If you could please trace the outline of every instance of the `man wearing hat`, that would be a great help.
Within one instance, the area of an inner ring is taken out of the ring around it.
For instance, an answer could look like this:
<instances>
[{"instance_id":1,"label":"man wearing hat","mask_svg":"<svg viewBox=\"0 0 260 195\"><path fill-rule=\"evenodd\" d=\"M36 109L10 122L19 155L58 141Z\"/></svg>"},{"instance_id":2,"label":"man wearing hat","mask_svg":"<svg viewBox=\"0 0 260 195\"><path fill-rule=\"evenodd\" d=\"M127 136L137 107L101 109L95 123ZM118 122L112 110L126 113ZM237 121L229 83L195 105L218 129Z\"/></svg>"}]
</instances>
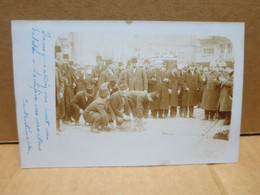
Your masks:
<instances>
[{"instance_id":1,"label":"man wearing hat","mask_svg":"<svg viewBox=\"0 0 260 195\"><path fill-rule=\"evenodd\" d=\"M111 95L110 99L110 103L116 118L117 125L120 125L125 121L129 120L130 112L130 108L125 96L126 96L127 92L125 91L128 90L126 82L121 82L119 85L119 91L116 92Z\"/></svg>"},{"instance_id":2,"label":"man wearing hat","mask_svg":"<svg viewBox=\"0 0 260 195\"><path fill-rule=\"evenodd\" d=\"M96 59L97 66L92 70L92 78L93 78L95 83L94 88L94 90L95 94L98 90L100 85L99 83L100 75L106 68L105 64L104 66L104 60L103 62L102 56L97 56Z\"/></svg>"},{"instance_id":3,"label":"man wearing hat","mask_svg":"<svg viewBox=\"0 0 260 195\"><path fill-rule=\"evenodd\" d=\"M155 64L155 67L149 70L147 74L148 80L148 91L149 93L154 92L160 93L161 91L160 87L161 69L161 63L157 61ZM157 118L158 112L159 114L160 104L160 98L158 97L159 98L155 98L153 102L150 103L151 115L155 118Z\"/></svg>"},{"instance_id":4,"label":"man wearing hat","mask_svg":"<svg viewBox=\"0 0 260 195\"><path fill-rule=\"evenodd\" d=\"M187 117L187 112L189 109L189 116L190 118L194 118L194 107L197 103L196 100L196 96L197 92L199 89L199 74L195 71L195 67L194 65L190 65L189 68L189 70L184 73L183 76L183 88L184 90L182 96L182 104L184 111L184 117Z\"/></svg>"},{"instance_id":5,"label":"man wearing hat","mask_svg":"<svg viewBox=\"0 0 260 195\"><path fill-rule=\"evenodd\" d=\"M73 98L70 105L71 105L70 112L71 116L75 119L75 125L79 125L80 114L81 115L83 114L83 110L94 100L94 94L93 87L92 85L88 85L86 89L78 92Z\"/></svg>"},{"instance_id":6,"label":"man wearing hat","mask_svg":"<svg viewBox=\"0 0 260 195\"><path fill-rule=\"evenodd\" d=\"M168 76L169 80L169 90L168 90L170 94L170 115L171 117L175 117L177 112L177 107L179 102L178 101L178 95L179 95L181 91L180 80L179 76L177 72L177 64L173 66L171 71L170 71Z\"/></svg>"},{"instance_id":7,"label":"man wearing hat","mask_svg":"<svg viewBox=\"0 0 260 195\"><path fill-rule=\"evenodd\" d=\"M106 82L116 81L117 80L116 77L115 73L113 71L113 61L112 59L108 59L107 61L106 59L106 64L107 68L100 74L100 81L99 85L101 85Z\"/></svg>"},{"instance_id":8,"label":"man wearing hat","mask_svg":"<svg viewBox=\"0 0 260 195\"><path fill-rule=\"evenodd\" d=\"M214 119L214 115L217 113L218 109L218 105L220 94L220 87L219 74L215 69L211 67L211 70L207 75L205 79L205 86L203 94L201 108L205 110L205 118L203 119L208 120L208 119L212 120Z\"/></svg>"},{"instance_id":9,"label":"man wearing hat","mask_svg":"<svg viewBox=\"0 0 260 195\"><path fill-rule=\"evenodd\" d=\"M159 114L159 118L166 118L168 115L170 101L169 88L169 73L167 72L166 65L164 62L162 65L160 77L160 105Z\"/></svg>"},{"instance_id":10,"label":"man wearing hat","mask_svg":"<svg viewBox=\"0 0 260 195\"><path fill-rule=\"evenodd\" d=\"M142 69L138 67L137 59L136 57L132 57L131 60L131 64L132 66L128 72L128 80L129 90L142 91L148 91L148 84L146 72Z\"/></svg>"},{"instance_id":11,"label":"man wearing hat","mask_svg":"<svg viewBox=\"0 0 260 195\"><path fill-rule=\"evenodd\" d=\"M113 70L114 70L114 73L117 81L119 81L120 76L121 72L125 69L124 65L122 61L119 61L116 66L115 66Z\"/></svg>"},{"instance_id":12,"label":"man wearing hat","mask_svg":"<svg viewBox=\"0 0 260 195\"><path fill-rule=\"evenodd\" d=\"M60 61L56 61L55 66L55 83L56 101L56 125L57 131L61 131L60 128L60 119L62 119L63 118L65 113L64 96L64 80L61 69L60 65Z\"/></svg>"},{"instance_id":13,"label":"man wearing hat","mask_svg":"<svg viewBox=\"0 0 260 195\"><path fill-rule=\"evenodd\" d=\"M72 66L70 65L74 63L72 61L71 64L69 64L69 60L67 59L65 59L63 65L64 74L64 78L65 82L64 81L65 86L64 91L65 111L65 117L63 120L64 124L65 123L69 122L71 117L70 114L70 105L71 101L74 96L74 89L76 86L76 79L77 81L76 75L74 71L71 67ZM66 55L65 53L64 55Z\"/></svg>"},{"instance_id":14,"label":"man wearing hat","mask_svg":"<svg viewBox=\"0 0 260 195\"><path fill-rule=\"evenodd\" d=\"M125 68L122 64L122 66L120 66L121 71L120 72L119 78L119 82L126 82L126 83L128 87L128 79L129 81L128 76L128 72L130 68L131 63L130 63L129 59Z\"/></svg>"},{"instance_id":15,"label":"man wearing hat","mask_svg":"<svg viewBox=\"0 0 260 195\"><path fill-rule=\"evenodd\" d=\"M84 110L83 115L84 119L87 123L91 124L91 131L95 133L99 133L99 131L103 129L108 127L111 120L115 123L115 117L113 112L110 106L109 105L109 91L107 87L103 85L102 85L99 90L99 96Z\"/></svg>"}]
</instances>

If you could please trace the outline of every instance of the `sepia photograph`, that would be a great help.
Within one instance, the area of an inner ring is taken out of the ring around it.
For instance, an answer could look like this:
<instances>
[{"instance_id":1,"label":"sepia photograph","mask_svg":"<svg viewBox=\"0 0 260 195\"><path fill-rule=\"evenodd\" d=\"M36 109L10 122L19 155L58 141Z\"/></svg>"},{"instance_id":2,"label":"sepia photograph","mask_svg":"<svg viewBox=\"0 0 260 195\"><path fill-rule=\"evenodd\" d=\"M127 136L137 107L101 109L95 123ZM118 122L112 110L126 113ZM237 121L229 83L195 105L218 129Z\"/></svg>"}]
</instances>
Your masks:
<instances>
[{"instance_id":1,"label":"sepia photograph","mask_svg":"<svg viewBox=\"0 0 260 195\"><path fill-rule=\"evenodd\" d=\"M133 166L214 163L236 162L238 158L238 150L241 115L243 75L244 23L176 22L113 21L55 21L34 21L25 25L21 22L13 24L14 69L16 94L25 93L32 98L20 96L21 104L21 120L22 128L18 123L21 152L23 167L90 166ZM27 65L28 84L22 84L18 69L21 58L28 60L26 56L20 57L19 51L24 51L31 61L31 66ZM31 35L31 47L26 51L15 36L18 29L23 29ZM20 84L26 86L29 92L20 89ZM36 118L29 118L34 114Z\"/></svg>"}]
</instances>

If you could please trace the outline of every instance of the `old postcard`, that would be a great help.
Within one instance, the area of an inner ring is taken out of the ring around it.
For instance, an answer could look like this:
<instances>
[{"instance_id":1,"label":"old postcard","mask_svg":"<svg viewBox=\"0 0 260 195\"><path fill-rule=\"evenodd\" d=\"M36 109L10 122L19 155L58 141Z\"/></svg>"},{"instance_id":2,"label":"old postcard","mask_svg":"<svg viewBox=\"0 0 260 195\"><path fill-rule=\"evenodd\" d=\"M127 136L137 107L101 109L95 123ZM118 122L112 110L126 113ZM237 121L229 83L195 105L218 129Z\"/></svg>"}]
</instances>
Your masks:
<instances>
[{"instance_id":1,"label":"old postcard","mask_svg":"<svg viewBox=\"0 0 260 195\"><path fill-rule=\"evenodd\" d=\"M115 166L143 166L212 163L229 163L238 161L238 156L242 100L244 55L244 23L198 22L119 21L12 21L13 63L17 120L22 168L44 167Z\"/></svg>"}]
</instances>

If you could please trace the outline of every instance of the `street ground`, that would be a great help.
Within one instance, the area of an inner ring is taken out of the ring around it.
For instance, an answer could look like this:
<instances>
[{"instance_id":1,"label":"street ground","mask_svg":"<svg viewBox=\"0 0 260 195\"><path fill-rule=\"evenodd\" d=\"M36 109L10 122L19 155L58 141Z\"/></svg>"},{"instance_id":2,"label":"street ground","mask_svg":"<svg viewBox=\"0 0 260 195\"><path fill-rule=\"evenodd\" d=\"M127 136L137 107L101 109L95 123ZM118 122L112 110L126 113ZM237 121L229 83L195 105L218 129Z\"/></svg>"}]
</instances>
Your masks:
<instances>
[{"instance_id":1,"label":"street ground","mask_svg":"<svg viewBox=\"0 0 260 195\"><path fill-rule=\"evenodd\" d=\"M157 119L149 118L142 124L136 121L129 122L128 127L124 129L114 129L110 131L103 131L99 133L92 133L89 126L86 126L82 117L80 120L81 126L75 126L74 123L66 124L61 125L62 132L58 133L57 139L60 146L66 150L72 151L76 148L78 150L93 150L97 151L101 150L106 156L99 155L100 159L105 158L106 165L135 165L142 164L146 165L161 164L176 164L194 162L212 162L216 159L224 154L227 147L228 142L227 140L215 139L213 137L216 133L225 130L229 130L230 126L224 126L223 124L224 120L220 120L208 121L202 120L204 116L204 110L195 107L194 112L195 118L182 118L178 116L174 118ZM87 152L86 158L98 158L96 155L91 155ZM118 162L118 155L123 160ZM98 162L97 165L103 165L102 163ZM82 153L83 157L86 153Z\"/></svg>"}]
</instances>

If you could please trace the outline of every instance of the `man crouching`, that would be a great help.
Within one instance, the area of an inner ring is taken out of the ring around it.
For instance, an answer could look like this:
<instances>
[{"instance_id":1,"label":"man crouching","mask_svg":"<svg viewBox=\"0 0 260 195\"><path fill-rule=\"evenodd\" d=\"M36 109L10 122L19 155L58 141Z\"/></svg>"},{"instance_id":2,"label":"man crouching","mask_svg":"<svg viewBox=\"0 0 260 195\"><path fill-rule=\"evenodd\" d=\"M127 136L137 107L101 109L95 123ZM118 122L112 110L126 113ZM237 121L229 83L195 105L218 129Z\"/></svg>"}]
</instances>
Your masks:
<instances>
[{"instance_id":1,"label":"man crouching","mask_svg":"<svg viewBox=\"0 0 260 195\"><path fill-rule=\"evenodd\" d=\"M119 91L116 92L111 95L110 99L110 103L116 118L116 122L118 126L122 125L124 121L129 121L131 117L130 116L130 107L126 99L126 96L128 91L126 82L121 82L119 86Z\"/></svg>"},{"instance_id":2,"label":"man crouching","mask_svg":"<svg viewBox=\"0 0 260 195\"><path fill-rule=\"evenodd\" d=\"M110 105L109 104L109 100L110 96L109 91L107 87L101 85L99 90L99 94L97 98L84 110L83 117L85 121L91 125L91 132L95 133L99 133L101 129L102 130L109 128L109 121L110 121L112 117L113 122L114 116L114 115Z\"/></svg>"},{"instance_id":3,"label":"man crouching","mask_svg":"<svg viewBox=\"0 0 260 195\"><path fill-rule=\"evenodd\" d=\"M70 104L70 115L74 118L76 127L77 126L80 125L79 121L80 117L83 113L83 111L94 99L94 94L93 87L92 85L88 85L86 89L78 92L73 98Z\"/></svg>"}]
</instances>

